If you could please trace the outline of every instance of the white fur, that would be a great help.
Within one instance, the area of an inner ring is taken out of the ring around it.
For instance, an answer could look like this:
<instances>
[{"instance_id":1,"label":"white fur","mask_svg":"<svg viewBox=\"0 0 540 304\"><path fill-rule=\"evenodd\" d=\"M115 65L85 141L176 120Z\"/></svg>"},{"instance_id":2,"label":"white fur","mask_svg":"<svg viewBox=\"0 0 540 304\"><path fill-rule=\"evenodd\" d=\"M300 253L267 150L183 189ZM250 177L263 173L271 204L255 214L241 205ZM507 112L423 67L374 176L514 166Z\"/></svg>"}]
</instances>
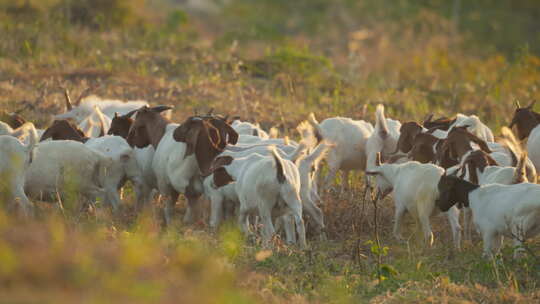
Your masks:
<instances>
[{"instance_id":1,"label":"white fur","mask_svg":"<svg viewBox=\"0 0 540 304\"><path fill-rule=\"evenodd\" d=\"M522 240L534 236L540 232L540 185L527 183L511 185L491 184L482 186L468 193L470 207L473 214L473 221L477 229L482 236L484 246L484 256L490 256L493 252L498 250L502 242L503 235L511 235L514 239L514 246L522 245ZM513 253L518 254L519 249Z\"/></svg>"},{"instance_id":2,"label":"white fur","mask_svg":"<svg viewBox=\"0 0 540 304\"><path fill-rule=\"evenodd\" d=\"M250 135L259 137L263 139L268 139L269 137L268 133L261 129L259 125L257 124L253 124L251 123L238 120L234 120L231 124L231 127L240 135Z\"/></svg>"},{"instance_id":3,"label":"white fur","mask_svg":"<svg viewBox=\"0 0 540 304\"><path fill-rule=\"evenodd\" d=\"M37 142L34 136L26 147L17 138L7 135L0 135L0 193L6 196L7 203L13 205L20 201L23 212L28 216L32 210L32 205L25 193L24 188L26 171L33 157L33 152Z\"/></svg>"},{"instance_id":4,"label":"white fur","mask_svg":"<svg viewBox=\"0 0 540 304\"><path fill-rule=\"evenodd\" d=\"M403 239L400 232L401 226L401 220L406 210L420 221L425 240L429 246L433 241L433 236L429 220L430 216L439 213L438 209L435 205L435 201L438 197L438 183L441 177L444 173L444 169L432 164L424 164L414 161L401 164L383 164L375 168L369 172L371 174L376 173L377 185L382 193L387 193L391 190L395 203L395 219L393 233L398 240ZM461 229L459 225L459 211L455 205L447 212L447 216L450 223L455 247L460 249Z\"/></svg>"},{"instance_id":5,"label":"white fur","mask_svg":"<svg viewBox=\"0 0 540 304\"><path fill-rule=\"evenodd\" d=\"M115 111L120 115L128 114L126 113L140 108L143 106L150 106L146 101L126 101L103 99L96 96L92 95L83 99L78 106L74 106L72 110L55 116L56 119L74 119L77 123L81 123L85 119L94 112L94 106L96 106L102 111L104 115L111 119L114 117Z\"/></svg>"},{"instance_id":6,"label":"white fur","mask_svg":"<svg viewBox=\"0 0 540 304\"><path fill-rule=\"evenodd\" d=\"M134 152L125 139L119 136L112 136L108 135L102 137L89 139L84 145L112 159L112 164L110 168L106 173L105 179L102 184L107 193L105 200L115 209L120 205L120 199L118 189L123 186L122 182L124 178L133 182L135 188L142 188L143 177Z\"/></svg>"},{"instance_id":7,"label":"white fur","mask_svg":"<svg viewBox=\"0 0 540 304\"><path fill-rule=\"evenodd\" d=\"M92 201L99 196L103 197L107 194L103 184L107 171L111 169L112 159L102 154L87 147L83 144L78 142L67 140L41 142L35 150L35 156L34 160L29 167L26 173L25 190L30 197L47 200L56 200L56 195L58 191L62 196L66 194L79 194ZM70 184L68 188L63 187Z\"/></svg>"},{"instance_id":8,"label":"white fur","mask_svg":"<svg viewBox=\"0 0 540 304\"><path fill-rule=\"evenodd\" d=\"M365 170L366 166L366 144L368 139L373 133L373 126L369 123L362 120L354 120L342 117L327 118L319 124L312 113L308 120L322 137L335 145L329 151L326 158L329 169L324 184L324 189L327 189L333 181L338 170L342 170L344 175L342 188L346 188L348 173L352 170Z\"/></svg>"}]
</instances>

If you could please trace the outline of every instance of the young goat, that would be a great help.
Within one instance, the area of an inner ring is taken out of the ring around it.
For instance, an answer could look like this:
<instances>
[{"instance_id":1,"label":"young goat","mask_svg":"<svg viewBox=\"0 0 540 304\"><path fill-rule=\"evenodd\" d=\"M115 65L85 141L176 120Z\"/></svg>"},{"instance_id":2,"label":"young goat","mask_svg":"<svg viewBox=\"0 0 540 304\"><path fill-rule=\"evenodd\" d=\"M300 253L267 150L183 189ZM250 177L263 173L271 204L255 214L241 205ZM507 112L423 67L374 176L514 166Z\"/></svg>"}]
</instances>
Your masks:
<instances>
[{"instance_id":1,"label":"young goat","mask_svg":"<svg viewBox=\"0 0 540 304\"><path fill-rule=\"evenodd\" d=\"M298 169L292 162L282 159L272 147L270 157L257 154L252 154L242 159L229 159L226 165L214 169L211 187L217 188L225 186L234 181L234 191L240 203L238 222L245 234L249 232L247 217L249 213L258 213L263 223L263 237L267 243L275 232L272 220L273 214L292 216L296 225L296 231L299 237L299 243L302 248L306 246L304 222L302 218L302 204L300 196L301 181Z\"/></svg>"},{"instance_id":2,"label":"young goat","mask_svg":"<svg viewBox=\"0 0 540 304\"><path fill-rule=\"evenodd\" d=\"M414 161L401 164L381 164L380 159L380 154L378 154L375 167L370 171L366 171L367 174L376 176L377 180L377 185L382 197L391 192L395 202L395 219L393 233L397 240L403 239L400 232L401 224L401 220L406 210L409 212L420 222L426 243L431 246L433 242L433 234L430 225L429 217L440 212L435 207L435 201L439 195L437 187L439 180L444 173L444 169L432 164L424 164ZM460 249L461 228L459 224L459 211L457 207L447 208L447 216L450 223L455 247Z\"/></svg>"},{"instance_id":3,"label":"young goat","mask_svg":"<svg viewBox=\"0 0 540 304\"><path fill-rule=\"evenodd\" d=\"M451 208L455 208L454 204L461 204L466 207L470 207L473 214L473 221L483 240L484 256L488 257L501 248L503 235L509 235L514 239L514 246L521 246L526 238L532 237L540 232L540 185L527 183L511 185L492 184L480 186L473 184L453 176L442 176L438 184L439 194L436 204L443 211L447 211ZM522 249L518 247L514 252L515 258Z\"/></svg>"}]
</instances>

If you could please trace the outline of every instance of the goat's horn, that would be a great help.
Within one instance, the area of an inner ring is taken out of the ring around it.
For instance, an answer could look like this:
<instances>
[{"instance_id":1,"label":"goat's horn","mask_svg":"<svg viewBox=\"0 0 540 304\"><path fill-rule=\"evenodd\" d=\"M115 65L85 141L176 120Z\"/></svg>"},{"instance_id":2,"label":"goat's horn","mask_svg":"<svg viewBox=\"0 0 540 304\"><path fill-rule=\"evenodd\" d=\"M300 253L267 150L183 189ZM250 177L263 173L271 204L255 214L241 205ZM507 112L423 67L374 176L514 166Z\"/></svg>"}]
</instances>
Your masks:
<instances>
[{"instance_id":1,"label":"goat's horn","mask_svg":"<svg viewBox=\"0 0 540 304\"><path fill-rule=\"evenodd\" d=\"M64 89L64 93L66 105L67 110L70 111L71 111L73 107L72 105L71 98L70 98L68 89Z\"/></svg>"}]
</instances>

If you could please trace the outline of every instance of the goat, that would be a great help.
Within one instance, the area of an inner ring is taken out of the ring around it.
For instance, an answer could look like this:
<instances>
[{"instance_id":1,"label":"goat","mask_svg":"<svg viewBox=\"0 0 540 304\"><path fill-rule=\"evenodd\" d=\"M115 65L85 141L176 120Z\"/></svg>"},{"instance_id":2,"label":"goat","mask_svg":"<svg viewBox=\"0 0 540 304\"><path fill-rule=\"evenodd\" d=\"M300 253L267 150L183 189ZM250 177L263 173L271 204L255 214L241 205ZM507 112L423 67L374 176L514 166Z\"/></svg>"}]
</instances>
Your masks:
<instances>
[{"instance_id":1,"label":"goat","mask_svg":"<svg viewBox=\"0 0 540 304\"><path fill-rule=\"evenodd\" d=\"M24 190L25 178L25 174L32 161L37 140L37 135L30 136L28 145L23 145L17 138L7 135L0 135L0 191L1 201L5 202L10 206L14 206L20 203L23 214L30 215L33 209L32 204L28 199Z\"/></svg>"},{"instance_id":2,"label":"goat","mask_svg":"<svg viewBox=\"0 0 540 304\"><path fill-rule=\"evenodd\" d=\"M306 247L304 222L302 218L302 204L300 196L300 190L301 184L298 169L292 162L282 159L276 151L272 148L270 157L257 154L252 154L244 158L236 159L229 159L228 164L214 169L212 180L212 187L220 188L234 181L234 190L240 203L238 221L244 233L249 232L247 217L249 213L257 212L261 218L263 225L263 238L267 243L275 232L272 220L272 213L278 209L282 209L281 214L293 216L299 238L300 247ZM290 242L293 237L289 236Z\"/></svg>"},{"instance_id":3,"label":"goat","mask_svg":"<svg viewBox=\"0 0 540 304\"><path fill-rule=\"evenodd\" d=\"M376 176L380 195L383 197L392 191L395 204L395 219L393 233L396 239L403 240L400 232L401 224L401 220L406 210L409 212L417 219L419 219L426 243L431 246L433 242L433 234L430 226L429 217L438 213L438 211L435 207L435 201L438 196L438 192L437 185L439 180L444 173L444 169L438 166L431 164L422 164L416 161L412 161L400 164L381 164L380 154L377 154L376 164L370 171L366 171L366 174ZM455 247L460 249L461 228L459 224L459 210L454 206L451 211L446 210L448 219L450 223Z\"/></svg>"},{"instance_id":4,"label":"goat","mask_svg":"<svg viewBox=\"0 0 540 304\"><path fill-rule=\"evenodd\" d=\"M452 119L444 117L431 121L433 114L429 115L427 119L424 120L423 124L425 128L428 128L430 133L439 138L446 138L448 132L452 130L455 127L467 126L467 130L476 136L483 140L487 142L493 142L494 140L493 133L486 125L482 123L476 115L467 116L459 113Z\"/></svg>"},{"instance_id":5,"label":"goat","mask_svg":"<svg viewBox=\"0 0 540 304\"><path fill-rule=\"evenodd\" d=\"M110 168L106 173L102 184L106 192L105 202L110 204L113 208L116 211L120 203L120 197L117 189L121 188L125 182L125 180L129 180L133 182L136 193L140 193L143 181L142 173L133 150L129 145L126 140L118 136L103 136L105 137L93 138L86 141L85 146L99 152L113 160Z\"/></svg>"},{"instance_id":6,"label":"goat","mask_svg":"<svg viewBox=\"0 0 540 304\"><path fill-rule=\"evenodd\" d=\"M446 211L458 204L471 208L473 215L473 221L483 240L483 256L489 257L500 249L502 243L503 235L508 234L513 237L515 246L521 246L526 238L534 236L540 232L540 189L540 185L525 183L511 185L491 184L479 186L453 176L442 176L438 184L439 195L436 204L440 210ZM522 249L518 247L514 252L515 258Z\"/></svg>"},{"instance_id":7,"label":"goat","mask_svg":"<svg viewBox=\"0 0 540 304\"><path fill-rule=\"evenodd\" d=\"M350 170L365 170L366 166L366 144L368 139L372 134L374 129L371 124L362 120L353 120L349 118L339 117L335 117L326 119L319 124L312 112L308 118L308 122L314 127L316 136L318 141L327 140L334 145L327 154L326 159L328 166L328 173L324 182L323 190L328 189L333 181L338 170L341 170L343 174L342 183L342 192L347 186L348 177Z\"/></svg>"},{"instance_id":8,"label":"goat","mask_svg":"<svg viewBox=\"0 0 540 304\"><path fill-rule=\"evenodd\" d=\"M70 194L80 194L85 198L92 201L97 197L105 197L107 193L104 187L107 172L111 169L112 163L112 159L87 147L83 144L75 141L67 140L59 140L57 141L48 141L40 143L35 150L35 157L28 169L25 178L25 192L31 197L42 200L55 201L58 193L63 197Z\"/></svg>"},{"instance_id":9,"label":"goat","mask_svg":"<svg viewBox=\"0 0 540 304\"><path fill-rule=\"evenodd\" d=\"M152 164L159 192L167 198L164 212L166 224L170 224L170 212L180 193L184 194L188 200L188 207L184 218L185 222L192 222L192 209L202 192L202 184L200 180L200 175L205 173L209 170L211 162L216 155L223 151L227 143L236 144L238 137L237 133L221 118L211 118L191 117L187 119L180 125L172 123L158 113L171 107L156 107L152 108L144 107L137 111L137 116L129 132L128 143L142 149L151 144L155 149Z\"/></svg>"},{"instance_id":10,"label":"goat","mask_svg":"<svg viewBox=\"0 0 540 304\"><path fill-rule=\"evenodd\" d=\"M519 103L517 103L515 112L509 127L512 128L515 124L518 137L519 141L528 138L526 147L527 149L528 155L538 172L540 169L540 127L538 127L540 123L540 114L531 110L536 102L532 102L528 107L520 107Z\"/></svg>"},{"instance_id":11,"label":"goat","mask_svg":"<svg viewBox=\"0 0 540 304\"><path fill-rule=\"evenodd\" d=\"M129 101L125 102L118 100L106 100L93 95L87 97L83 99L80 98L75 104L72 104L68 94L66 94L66 108L67 112L56 115L54 119L73 119L78 124L80 123L94 112L97 106L103 114L109 118L112 119L116 113L123 115L134 110L136 110L144 106L148 106L147 101Z\"/></svg>"}]
</instances>

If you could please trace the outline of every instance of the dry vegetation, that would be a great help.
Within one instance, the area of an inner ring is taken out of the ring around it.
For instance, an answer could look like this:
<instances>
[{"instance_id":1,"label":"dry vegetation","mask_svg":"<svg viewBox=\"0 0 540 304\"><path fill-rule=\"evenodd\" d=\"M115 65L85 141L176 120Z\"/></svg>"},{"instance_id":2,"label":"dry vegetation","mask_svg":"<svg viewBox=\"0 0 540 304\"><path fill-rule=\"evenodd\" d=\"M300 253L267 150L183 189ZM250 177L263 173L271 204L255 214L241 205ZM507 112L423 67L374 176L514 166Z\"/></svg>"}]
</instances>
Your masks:
<instances>
[{"instance_id":1,"label":"dry vegetation","mask_svg":"<svg viewBox=\"0 0 540 304\"><path fill-rule=\"evenodd\" d=\"M122 99L145 99L152 103L175 105L173 120L179 121L197 111L202 112L211 109L261 123L264 128L275 125L294 136L293 128L313 110L319 119L339 115L372 121L375 103L385 102L388 117L419 120L431 111L437 114L477 113L495 132L509 121L515 99L526 101L540 98L540 46L538 22L540 11L535 1L462 1L458 26L452 16L452 1L426 1L421 5L413 1L351 1L341 0L263 1L233 0L215 13L179 10L171 1L73 1L50 0L44 1L0 1L0 106L9 111L21 110L21 114L43 128L50 122L53 114L63 111L62 85L75 95L91 85L98 96ZM369 200L363 202L361 176L353 177L353 189L340 197L332 192L323 194L328 240L310 239L310 249L304 252L285 246L276 238L274 251L263 250L258 240L245 240L231 223L213 235L202 221L192 227L180 224L183 202L177 206L176 226L162 232L157 223L154 208L139 216L133 213L132 193L128 190L122 216L113 219L104 207L84 214L62 213L50 205L38 202L38 219L26 222L0 211L0 303L170 303L319 302L460 303L465 302L502 303L531 303L539 301L540 260L531 254L516 262L506 248L503 255L492 261L481 260L480 239L465 243L462 252L453 252L445 218L434 220L435 246L425 250L414 236L404 245L391 239L393 207L390 198L378 205L380 246L375 239L374 208ZM407 224L409 235L414 235L416 226L411 219ZM527 245L538 253L539 242ZM363 117L363 106L367 105L367 117Z\"/></svg>"}]
</instances>

